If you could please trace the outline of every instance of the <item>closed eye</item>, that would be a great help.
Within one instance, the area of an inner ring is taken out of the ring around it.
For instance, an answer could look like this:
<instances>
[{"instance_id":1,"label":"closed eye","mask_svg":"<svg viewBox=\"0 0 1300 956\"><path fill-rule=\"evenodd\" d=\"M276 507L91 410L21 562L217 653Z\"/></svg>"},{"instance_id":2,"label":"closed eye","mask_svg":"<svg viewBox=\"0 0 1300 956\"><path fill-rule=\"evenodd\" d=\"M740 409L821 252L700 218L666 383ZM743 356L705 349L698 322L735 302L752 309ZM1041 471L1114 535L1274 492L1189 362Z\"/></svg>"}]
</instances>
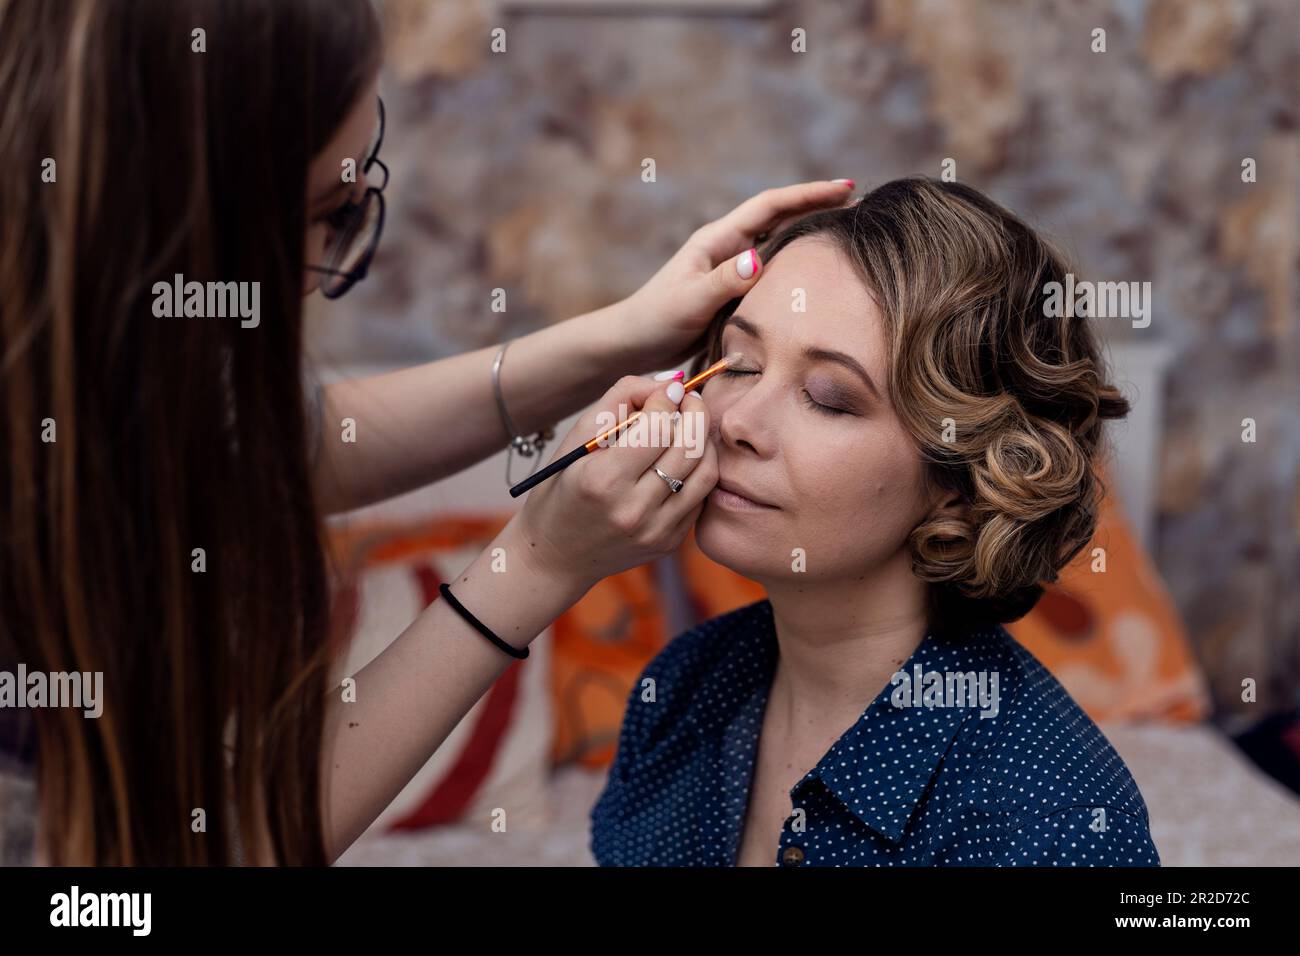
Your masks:
<instances>
[{"instance_id":1,"label":"closed eye","mask_svg":"<svg viewBox=\"0 0 1300 956\"><path fill-rule=\"evenodd\" d=\"M802 390L805 404L814 410L833 417L849 414L846 410L822 404L814 400L806 390ZM759 374L757 370L728 368L719 373L726 376L746 376Z\"/></svg>"},{"instance_id":2,"label":"closed eye","mask_svg":"<svg viewBox=\"0 0 1300 956\"><path fill-rule=\"evenodd\" d=\"M839 416L849 414L846 410L830 406L825 405L814 400L806 390L803 390L804 402L815 410L828 415L835 416Z\"/></svg>"}]
</instances>

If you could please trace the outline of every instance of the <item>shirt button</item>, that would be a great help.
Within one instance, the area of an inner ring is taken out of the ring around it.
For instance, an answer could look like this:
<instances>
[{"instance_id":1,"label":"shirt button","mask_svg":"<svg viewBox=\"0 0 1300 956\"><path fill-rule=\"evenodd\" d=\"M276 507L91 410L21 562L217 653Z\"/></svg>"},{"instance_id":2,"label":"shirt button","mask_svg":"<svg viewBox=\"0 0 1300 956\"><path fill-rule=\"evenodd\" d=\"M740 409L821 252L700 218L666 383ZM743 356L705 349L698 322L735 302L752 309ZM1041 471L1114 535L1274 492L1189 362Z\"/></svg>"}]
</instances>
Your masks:
<instances>
[{"instance_id":1,"label":"shirt button","mask_svg":"<svg viewBox=\"0 0 1300 956\"><path fill-rule=\"evenodd\" d=\"M803 862L804 858L804 852L800 846L790 846L785 848L782 854L782 864L785 866L796 866Z\"/></svg>"}]
</instances>

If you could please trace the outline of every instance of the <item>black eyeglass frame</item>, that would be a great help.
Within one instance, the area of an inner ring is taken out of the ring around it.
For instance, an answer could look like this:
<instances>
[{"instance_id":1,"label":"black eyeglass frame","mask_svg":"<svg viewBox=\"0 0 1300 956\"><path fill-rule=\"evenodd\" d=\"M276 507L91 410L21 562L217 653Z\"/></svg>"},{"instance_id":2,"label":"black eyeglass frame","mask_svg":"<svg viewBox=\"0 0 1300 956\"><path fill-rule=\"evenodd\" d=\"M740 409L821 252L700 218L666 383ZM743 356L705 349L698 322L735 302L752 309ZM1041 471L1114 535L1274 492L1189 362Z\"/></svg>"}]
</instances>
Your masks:
<instances>
[{"instance_id":1,"label":"black eyeglass frame","mask_svg":"<svg viewBox=\"0 0 1300 956\"><path fill-rule=\"evenodd\" d=\"M378 202L378 218L368 245L355 266L347 271L337 270L324 266L306 265L306 270L327 275L343 277L343 284L330 291L323 282L320 288L321 294L327 299L336 299L344 294L366 276L375 253L384 224L386 207L382 193L389 181L389 168L377 157L383 143L386 121L385 109L382 98L377 98L379 109L379 132L375 143L362 167L362 176L367 178L372 167L377 166L383 171L383 181L378 187L368 186L360 201L350 205L355 216L362 217L369 201Z\"/></svg>"}]
</instances>

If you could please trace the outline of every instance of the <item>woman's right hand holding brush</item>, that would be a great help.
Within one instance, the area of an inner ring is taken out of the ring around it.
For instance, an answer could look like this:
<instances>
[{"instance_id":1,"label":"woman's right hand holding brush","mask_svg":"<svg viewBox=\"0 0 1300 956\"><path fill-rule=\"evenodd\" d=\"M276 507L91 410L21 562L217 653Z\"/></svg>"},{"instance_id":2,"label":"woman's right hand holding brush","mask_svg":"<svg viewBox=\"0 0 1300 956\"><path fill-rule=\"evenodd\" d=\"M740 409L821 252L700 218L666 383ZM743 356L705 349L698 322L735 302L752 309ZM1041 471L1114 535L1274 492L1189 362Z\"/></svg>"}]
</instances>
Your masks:
<instances>
[{"instance_id":1,"label":"woman's right hand holding brush","mask_svg":"<svg viewBox=\"0 0 1300 956\"><path fill-rule=\"evenodd\" d=\"M625 375L581 416L553 455L559 458L640 408L643 418L624 431L625 442L612 435L608 444L530 490L523 509L512 520L515 549L526 563L546 573L558 575L580 596L600 579L673 552L685 538L717 480L717 453L707 438L709 427L708 411L698 392L683 395L680 375L667 381ZM676 493L655 468L683 483ZM681 413L676 421L669 420L675 410Z\"/></svg>"}]
</instances>

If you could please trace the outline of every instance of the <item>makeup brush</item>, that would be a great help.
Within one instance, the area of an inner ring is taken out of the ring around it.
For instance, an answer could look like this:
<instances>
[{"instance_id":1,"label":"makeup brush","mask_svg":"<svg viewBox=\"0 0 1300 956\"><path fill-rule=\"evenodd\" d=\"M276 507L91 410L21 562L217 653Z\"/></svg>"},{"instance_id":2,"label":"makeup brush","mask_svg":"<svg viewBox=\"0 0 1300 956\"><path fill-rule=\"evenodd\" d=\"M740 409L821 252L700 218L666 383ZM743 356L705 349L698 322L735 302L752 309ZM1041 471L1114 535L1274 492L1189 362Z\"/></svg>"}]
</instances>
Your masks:
<instances>
[{"instance_id":1,"label":"makeup brush","mask_svg":"<svg viewBox=\"0 0 1300 956\"><path fill-rule=\"evenodd\" d=\"M563 470L576 461L601 447L608 447L601 444L607 437L615 435L635 422L643 414L643 410L638 410L623 421L607 429L603 432L510 488L509 492L512 497L517 497L553 475ZM741 359L744 353L733 352L692 378L683 383L684 394L702 384L715 375Z\"/></svg>"}]
</instances>

